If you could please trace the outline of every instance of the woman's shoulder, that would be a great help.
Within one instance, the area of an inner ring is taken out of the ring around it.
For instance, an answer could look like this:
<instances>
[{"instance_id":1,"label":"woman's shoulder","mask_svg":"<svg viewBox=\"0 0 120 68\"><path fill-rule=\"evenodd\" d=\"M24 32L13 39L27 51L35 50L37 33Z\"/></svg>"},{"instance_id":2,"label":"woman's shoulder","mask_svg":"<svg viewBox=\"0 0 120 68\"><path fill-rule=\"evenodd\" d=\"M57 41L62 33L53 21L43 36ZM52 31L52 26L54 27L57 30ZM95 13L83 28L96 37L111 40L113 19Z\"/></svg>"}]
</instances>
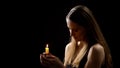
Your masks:
<instances>
[{"instance_id":1,"label":"woman's shoulder","mask_svg":"<svg viewBox=\"0 0 120 68\"><path fill-rule=\"evenodd\" d=\"M92 50L100 51L105 49L104 48L101 44L97 43L90 47L91 51Z\"/></svg>"},{"instance_id":2,"label":"woman's shoulder","mask_svg":"<svg viewBox=\"0 0 120 68\"><path fill-rule=\"evenodd\" d=\"M68 49L70 47L71 43L71 42L67 44L65 48Z\"/></svg>"},{"instance_id":3,"label":"woman's shoulder","mask_svg":"<svg viewBox=\"0 0 120 68\"><path fill-rule=\"evenodd\" d=\"M96 44L94 44L94 45L90 47L90 49L88 53L88 59L89 59L100 62L101 63L102 63L105 57L104 47L100 44L98 43Z\"/></svg>"},{"instance_id":4,"label":"woman's shoulder","mask_svg":"<svg viewBox=\"0 0 120 68\"><path fill-rule=\"evenodd\" d=\"M95 53L100 54L104 54L104 48L101 44L97 43L98 44L93 44L95 45L91 46L89 52L93 53L94 54Z\"/></svg>"}]
</instances>

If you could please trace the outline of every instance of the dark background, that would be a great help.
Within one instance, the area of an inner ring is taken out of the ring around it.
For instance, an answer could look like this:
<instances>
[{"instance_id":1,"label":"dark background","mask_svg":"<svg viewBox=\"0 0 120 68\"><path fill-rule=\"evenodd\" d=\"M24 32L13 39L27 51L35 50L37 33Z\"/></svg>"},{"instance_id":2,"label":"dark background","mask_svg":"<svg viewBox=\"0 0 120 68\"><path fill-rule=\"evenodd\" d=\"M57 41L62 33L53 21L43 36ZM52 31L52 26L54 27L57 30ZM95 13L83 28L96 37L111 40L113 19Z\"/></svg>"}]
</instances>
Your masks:
<instances>
[{"instance_id":1,"label":"dark background","mask_svg":"<svg viewBox=\"0 0 120 68\"><path fill-rule=\"evenodd\" d=\"M3 39L1 39L5 42L2 42L5 48L3 52L6 52L2 54L5 55L4 60L3 58L3 63L7 63L6 66L8 65L12 67L26 67L39 68L43 68L40 63L39 55L44 52L45 45L48 43L49 44L50 52L55 55L59 57L61 61L63 61L64 55L64 49L69 40L69 33L67 28L66 25L65 17L71 8L79 4L87 5L93 12L93 13L97 20L103 33L110 48L113 60L114 68L119 68L118 66L119 56L118 58L119 53L119 49L118 46L119 46L118 42L120 42L117 40L119 33L118 35L119 30L117 26L118 26L119 20L118 10L118 5L116 1L108 0L104 1L104 0L60 0L47 0L41 1L43 0L39 1L29 1L3 2L6 4L2 5L6 8L3 8L3 17L1 17L6 19L2 19L3 21L3 25L2 32L0 32L4 35L2 35Z\"/></svg>"}]
</instances>

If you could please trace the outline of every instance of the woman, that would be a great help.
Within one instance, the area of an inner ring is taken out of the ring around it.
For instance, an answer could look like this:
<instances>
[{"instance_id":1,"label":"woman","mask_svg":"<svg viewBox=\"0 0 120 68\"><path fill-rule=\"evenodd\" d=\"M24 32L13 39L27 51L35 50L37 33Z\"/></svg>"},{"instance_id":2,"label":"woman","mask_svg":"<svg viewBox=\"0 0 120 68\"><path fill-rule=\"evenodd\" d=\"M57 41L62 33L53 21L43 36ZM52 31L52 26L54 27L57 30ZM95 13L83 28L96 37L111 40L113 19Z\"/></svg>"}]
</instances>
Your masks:
<instances>
[{"instance_id":1,"label":"woman","mask_svg":"<svg viewBox=\"0 0 120 68\"><path fill-rule=\"evenodd\" d=\"M69 28L71 40L66 46L65 51L64 64L62 64L62 63L58 58L51 54L46 55L44 53L40 55L40 60L43 65L53 68L112 68L112 60L109 48L101 32L96 20L95 19L91 11L86 6L82 5L78 5L78 6L73 7L70 11L66 17L67 27ZM52 67L53 66L55 67Z\"/></svg>"}]
</instances>

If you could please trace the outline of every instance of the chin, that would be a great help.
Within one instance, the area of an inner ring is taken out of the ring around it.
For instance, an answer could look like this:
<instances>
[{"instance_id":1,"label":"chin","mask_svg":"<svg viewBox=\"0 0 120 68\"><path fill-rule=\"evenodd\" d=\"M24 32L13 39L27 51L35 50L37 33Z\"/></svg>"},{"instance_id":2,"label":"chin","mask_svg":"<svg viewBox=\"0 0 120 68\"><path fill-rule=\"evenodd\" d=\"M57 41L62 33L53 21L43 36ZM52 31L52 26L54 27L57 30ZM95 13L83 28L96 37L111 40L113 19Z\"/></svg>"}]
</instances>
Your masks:
<instances>
[{"instance_id":1,"label":"chin","mask_svg":"<svg viewBox=\"0 0 120 68\"><path fill-rule=\"evenodd\" d=\"M75 39L77 43L79 41L81 41L79 39Z\"/></svg>"},{"instance_id":2,"label":"chin","mask_svg":"<svg viewBox=\"0 0 120 68\"><path fill-rule=\"evenodd\" d=\"M76 39L76 41L83 41L80 39Z\"/></svg>"}]
</instances>

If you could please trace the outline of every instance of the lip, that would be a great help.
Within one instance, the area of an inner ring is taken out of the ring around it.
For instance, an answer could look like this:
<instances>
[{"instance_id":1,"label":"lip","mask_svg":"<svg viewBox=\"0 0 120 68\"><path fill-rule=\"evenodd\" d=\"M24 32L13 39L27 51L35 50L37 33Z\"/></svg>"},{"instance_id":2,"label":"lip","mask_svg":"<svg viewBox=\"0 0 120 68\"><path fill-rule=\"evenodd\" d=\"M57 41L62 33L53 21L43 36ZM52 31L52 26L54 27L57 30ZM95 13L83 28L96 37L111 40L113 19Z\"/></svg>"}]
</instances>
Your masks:
<instances>
[{"instance_id":1,"label":"lip","mask_svg":"<svg viewBox=\"0 0 120 68\"><path fill-rule=\"evenodd\" d=\"M76 41L77 39L77 37L73 36Z\"/></svg>"}]
</instances>

